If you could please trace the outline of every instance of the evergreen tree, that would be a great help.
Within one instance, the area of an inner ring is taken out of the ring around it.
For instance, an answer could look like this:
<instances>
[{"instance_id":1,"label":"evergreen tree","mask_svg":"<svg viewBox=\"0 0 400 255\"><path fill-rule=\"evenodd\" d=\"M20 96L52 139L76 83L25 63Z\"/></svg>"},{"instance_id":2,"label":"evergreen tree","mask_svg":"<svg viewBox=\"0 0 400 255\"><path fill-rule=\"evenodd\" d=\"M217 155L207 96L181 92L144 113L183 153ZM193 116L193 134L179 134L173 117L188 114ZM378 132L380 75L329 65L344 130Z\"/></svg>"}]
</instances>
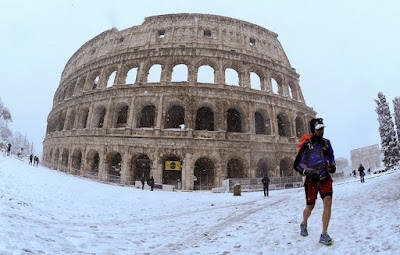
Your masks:
<instances>
[{"instance_id":1,"label":"evergreen tree","mask_svg":"<svg viewBox=\"0 0 400 255\"><path fill-rule=\"evenodd\" d=\"M388 104L385 97L382 92L378 92L378 100L374 100L377 104L376 111L378 115L379 127L379 131L381 139L382 150L384 154L383 162L387 169L392 168L398 164L400 158L399 155L399 145L396 137L396 133L394 129L394 125Z\"/></svg>"},{"instance_id":2,"label":"evergreen tree","mask_svg":"<svg viewBox=\"0 0 400 255\"><path fill-rule=\"evenodd\" d=\"M394 116L396 128L398 141L400 142L400 97L395 97L393 101L394 107Z\"/></svg>"}]
</instances>

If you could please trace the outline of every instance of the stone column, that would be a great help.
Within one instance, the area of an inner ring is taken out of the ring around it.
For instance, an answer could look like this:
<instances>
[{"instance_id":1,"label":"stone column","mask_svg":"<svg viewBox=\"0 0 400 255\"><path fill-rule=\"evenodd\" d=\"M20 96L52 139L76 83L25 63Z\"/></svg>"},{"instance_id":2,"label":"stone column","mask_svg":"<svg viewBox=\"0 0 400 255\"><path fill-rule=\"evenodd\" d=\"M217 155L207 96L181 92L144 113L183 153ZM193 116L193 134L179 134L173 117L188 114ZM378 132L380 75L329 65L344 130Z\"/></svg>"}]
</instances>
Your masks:
<instances>
[{"instance_id":1,"label":"stone column","mask_svg":"<svg viewBox=\"0 0 400 255\"><path fill-rule=\"evenodd\" d=\"M160 162L160 153L157 149L153 154L152 166L150 172L150 176L154 176L152 177L154 178L156 183L162 183L163 170L162 165Z\"/></svg>"},{"instance_id":2,"label":"stone column","mask_svg":"<svg viewBox=\"0 0 400 255\"><path fill-rule=\"evenodd\" d=\"M189 152L187 152L184 158L184 163L182 169L182 179L181 181L183 190L193 190L194 188L194 170L192 166L192 154Z\"/></svg>"},{"instance_id":3,"label":"stone column","mask_svg":"<svg viewBox=\"0 0 400 255\"><path fill-rule=\"evenodd\" d=\"M131 177L130 179L129 170L129 151L128 146L124 146L122 147L124 152L123 151L121 166L121 184L129 184Z\"/></svg>"}]
</instances>

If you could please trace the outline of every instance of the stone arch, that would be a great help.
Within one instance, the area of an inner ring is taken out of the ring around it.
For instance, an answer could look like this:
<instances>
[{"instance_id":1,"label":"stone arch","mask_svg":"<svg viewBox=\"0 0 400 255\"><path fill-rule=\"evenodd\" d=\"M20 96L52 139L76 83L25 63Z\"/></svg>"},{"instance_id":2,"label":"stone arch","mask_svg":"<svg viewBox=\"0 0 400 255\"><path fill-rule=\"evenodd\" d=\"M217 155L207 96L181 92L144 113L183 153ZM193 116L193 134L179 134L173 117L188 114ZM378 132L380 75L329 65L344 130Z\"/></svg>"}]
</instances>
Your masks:
<instances>
[{"instance_id":1,"label":"stone arch","mask_svg":"<svg viewBox=\"0 0 400 255\"><path fill-rule=\"evenodd\" d=\"M215 124L214 119L215 121L214 112L211 107L205 106L201 106L203 107L199 107L196 112L196 124L195 129L197 130L201 130L214 131L215 129Z\"/></svg>"},{"instance_id":2,"label":"stone arch","mask_svg":"<svg viewBox=\"0 0 400 255\"><path fill-rule=\"evenodd\" d=\"M131 177L133 181L140 181L143 176L146 181L150 178L151 166L151 161L147 154L142 153L134 156L131 159Z\"/></svg>"},{"instance_id":3,"label":"stone arch","mask_svg":"<svg viewBox=\"0 0 400 255\"><path fill-rule=\"evenodd\" d=\"M171 69L171 82L187 82L189 79L189 73L190 63L189 61L181 60L179 61L175 61Z\"/></svg>"},{"instance_id":4,"label":"stone arch","mask_svg":"<svg viewBox=\"0 0 400 255\"><path fill-rule=\"evenodd\" d=\"M149 83L159 83L161 82L162 68L163 68L162 64L158 63L154 63L151 67L150 66L147 72L146 82Z\"/></svg>"},{"instance_id":5,"label":"stone arch","mask_svg":"<svg viewBox=\"0 0 400 255\"><path fill-rule=\"evenodd\" d=\"M89 107L84 107L80 109L78 120L78 124L77 128L80 129L84 129L88 127L87 125L89 113Z\"/></svg>"},{"instance_id":6,"label":"stone arch","mask_svg":"<svg viewBox=\"0 0 400 255\"><path fill-rule=\"evenodd\" d=\"M232 107L227 110L226 115L227 132L230 132L243 133L245 130L244 115L242 110L241 109L241 108L236 107Z\"/></svg>"},{"instance_id":7,"label":"stone arch","mask_svg":"<svg viewBox=\"0 0 400 255\"><path fill-rule=\"evenodd\" d=\"M262 79L261 78L258 74L254 72L250 72L250 86L252 89L261 90Z\"/></svg>"},{"instance_id":8,"label":"stone arch","mask_svg":"<svg viewBox=\"0 0 400 255\"><path fill-rule=\"evenodd\" d=\"M162 179L163 184L176 185L178 184L178 180L182 181L182 171L170 170L165 170L166 162L167 161L178 161L182 163L182 162L181 158L173 154L168 154L161 158L161 164L163 168L162 170L163 174Z\"/></svg>"},{"instance_id":9,"label":"stone arch","mask_svg":"<svg viewBox=\"0 0 400 255\"><path fill-rule=\"evenodd\" d=\"M62 171L67 171L69 164L69 150L66 148L64 148L62 154L61 158L62 156L61 164L63 167Z\"/></svg>"},{"instance_id":10,"label":"stone arch","mask_svg":"<svg viewBox=\"0 0 400 255\"><path fill-rule=\"evenodd\" d=\"M72 158L72 170L73 174L79 174L80 170L81 170L82 158L82 154L81 150L77 149L73 151Z\"/></svg>"},{"instance_id":11,"label":"stone arch","mask_svg":"<svg viewBox=\"0 0 400 255\"><path fill-rule=\"evenodd\" d=\"M56 131L61 131L65 128L64 127L66 116L66 110L61 111L58 115L59 116L57 120L56 118L57 126Z\"/></svg>"},{"instance_id":12,"label":"stone arch","mask_svg":"<svg viewBox=\"0 0 400 255\"><path fill-rule=\"evenodd\" d=\"M77 82L75 88L74 94L77 94L83 91L84 91L84 87L86 78L86 76L83 76L79 78L78 77Z\"/></svg>"},{"instance_id":13,"label":"stone arch","mask_svg":"<svg viewBox=\"0 0 400 255\"><path fill-rule=\"evenodd\" d=\"M288 84L289 90L289 95L292 99L297 100L298 100L297 90L297 86L291 81L290 80Z\"/></svg>"},{"instance_id":14,"label":"stone arch","mask_svg":"<svg viewBox=\"0 0 400 255\"><path fill-rule=\"evenodd\" d=\"M288 157L284 157L286 158L281 159L280 164L280 175L281 177L288 176L294 176L294 172L293 167L294 160Z\"/></svg>"},{"instance_id":15,"label":"stone arch","mask_svg":"<svg viewBox=\"0 0 400 255\"><path fill-rule=\"evenodd\" d=\"M87 90L93 90L99 87L100 80L100 76L101 72L98 70L96 70L92 72L89 76L89 83L88 85L89 89Z\"/></svg>"},{"instance_id":16,"label":"stone arch","mask_svg":"<svg viewBox=\"0 0 400 255\"><path fill-rule=\"evenodd\" d=\"M165 123L164 127L165 129L172 128L180 128L181 123L182 124L185 124L185 108L179 105L174 104L168 108L165 115Z\"/></svg>"},{"instance_id":17,"label":"stone arch","mask_svg":"<svg viewBox=\"0 0 400 255\"><path fill-rule=\"evenodd\" d=\"M86 159L87 165L87 171L91 173L91 175L93 175L97 176L99 172L100 158L99 154L96 150L92 149L87 153Z\"/></svg>"},{"instance_id":18,"label":"stone arch","mask_svg":"<svg viewBox=\"0 0 400 255\"><path fill-rule=\"evenodd\" d=\"M51 163L53 163L53 148L51 148L48 153L48 158L46 160Z\"/></svg>"},{"instance_id":19,"label":"stone arch","mask_svg":"<svg viewBox=\"0 0 400 255\"><path fill-rule=\"evenodd\" d=\"M288 117L285 113L281 112L277 115L278 129L278 131L280 136L290 137L291 135L291 131L290 122Z\"/></svg>"},{"instance_id":20,"label":"stone arch","mask_svg":"<svg viewBox=\"0 0 400 255\"><path fill-rule=\"evenodd\" d=\"M113 152L110 152L106 155L105 168L107 175L108 173L109 179L112 182L116 181L119 182L119 179L119 178L121 174L122 158L120 153L116 151L111 151ZM118 179L118 180L113 180L116 176ZM110 178L111 176L111 180Z\"/></svg>"},{"instance_id":21,"label":"stone arch","mask_svg":"<svg viewBox=\"0 0 400 255\"><path fill-rule=\"evenodd\" d=\"M106 112L106 108L104 105L100 105L95 109L92 124L93 124L92 127L97 128L103 128L105 123L104 123Z\"/></svg>"},{"instance_id":22,"label":"stone arch","mask_svg":"<svg viewBox=\"0 0 400 255\"><path fill-rule=\"evenodd\" d=\"M305 128L302 118L299 116L298 115L295 119L296 131L296 135L299 139L300 138L305 134Z\"/></svg>"},{"instance_id":23,"label":"stone arch","mask_svg":"<svg viewBox=\"0 0 400 255\"><path fill-rule=\"evenodd\" d=\"M107 81L106 86L108 88L114 86L114 85L116 82L117 74L117 70L114 71L109 75L105 77L108 77L106 83Z\"/></svg>"},{"instance_id":24,"label":"stone arch","mask_svg":"<svg viewBox=\"0 0 400 255\"><path fill-rule=\"evenodd\" d=\"M156 107L151 103L147 103L149 104L145 104L139 112L138 111L137 126L139 128L154 128L155 121Z\"/></svg>"},{"instance_id":25,"label":"stone arch","mask_svg":"<svg viewBox=\"0 0 400 255\"><path fill-rule=\"evenodd\" d=\"M256 134L272 135L271 134L271 123L268 112L267 110L259 109L261 110L257 110L254 114L255 114L254 118L255 122L255 130Z\"/></svg>"},{"instance_id":26,"label":"stone arch","mask_svg":"<svg viewBox=\"0 0 400 255\"><path fill-rule=\"evenodd\" d=\"M246 178L246 175L244 166L243 161L241 158L237 157L233 157L229 159L227 163L227 178Z\"/></svg>"},{"instance_id":27,"label":"stone arch","mask_svg":"<svg viewBox=\"0 0 400 255\"><path fill-rule=\"evenodd\" d=\"M73 81L67 85L65 98L71 98L73 96L75 87L76 85L76 80Z\"/></svg>"},{"instance_id":28,"label":"stone arch","mask_svg":"<svg viewBox=\"0 0 400 255\"><path fill-rule=\"evenodd\" d=\"M76 114L76 110L74 109L72 109L69 114L67 123L66 130L69 130L73 129L74 125L75 118Z\"/></svg>"},{"instance_id":29,"label":"stone arch","mask_svg":"<svg viewBox=\"0 0 400 255\"><path fill-rule=\"evenodd\" d=\"M198 159L197 159L194 166L194 177L195 175L194 188L196 190L209 190L215 187L215 168L214 163L210 158L206 157L202 157Z\"/></svg>"},{"instance_id":30,"label":"stone arch","mask_svg":"<svg viewBox=\"0 0 400 255\"><path fill-rule=\"evenodd\" d=\"M134 84L136 83L138 79L137 78L139 70L139 68L138 67L134 67L130 69L126 74L125 82L123 83L128 84Z\"/></svg>"},{"instance_id":31,"label":"stone arch","mask_svg":"<svg viewBox=\"0 0 400 255\"><path fill-rule=\"evenodd\" d=\"M266 175L268 175L270 177L274 176L274 165L270 159L266 157L259 159L257 163L257 167L256 178L262 178Z\"/></svg>"},{"instance_id":32,"label":"stone arch","mask_svg":"<svg viewBox=\"0 0 400 255\"><path fill-rule=\"evenodd\" d=\"M241 81L241 78L239 72L232 68L229 67L225 69L225 84L227 85L240 86L241 84L240 79Z\"/></svg>"},{"instance_id":33,"label":"stone arch","mask_svg":"<svg viewBox=\"0 0 400 255\"><path fill-rule=\"evenodd\" d=\"M198 66L197 77L196 81L199 83L215 83L215 69L208 65L203 65L199 67Z\"/></svg>"},{"instance_id":34,"label":"stone arch","mask_svg":"<svg viewBox=\"0 0 400 255\"><path fill-rule=\"evenodd\" d=\"M120 74L118 75L120 80L118 81L122 84L134 84L139 81L138 77L140 65L140 63L135 61L130 61L123 64L122 67L119 72Z\"/></svg>"},{"instance_id":35,"label":"stone arch","mask_svg":"<svg viewBox=\"0 0 400 255\"><path fill-rule=\"evenodd\" d=\"M129 109L128 103L122 102L115 107L113 116L114 115L112 127L115 128L117 128L126 127L127 125Z\"/></svg>"},{"instance_id":36,"label":"stone arch","mask_svg":"<svg viewBox=\"0 0 400 255\"><path fill-rule=\"evenodd\" d=\"M54 169L59 169L59 163L60 149L58 148L56 148L54 156L53 165L54 165Z\"/></svg>"}]
</instances>

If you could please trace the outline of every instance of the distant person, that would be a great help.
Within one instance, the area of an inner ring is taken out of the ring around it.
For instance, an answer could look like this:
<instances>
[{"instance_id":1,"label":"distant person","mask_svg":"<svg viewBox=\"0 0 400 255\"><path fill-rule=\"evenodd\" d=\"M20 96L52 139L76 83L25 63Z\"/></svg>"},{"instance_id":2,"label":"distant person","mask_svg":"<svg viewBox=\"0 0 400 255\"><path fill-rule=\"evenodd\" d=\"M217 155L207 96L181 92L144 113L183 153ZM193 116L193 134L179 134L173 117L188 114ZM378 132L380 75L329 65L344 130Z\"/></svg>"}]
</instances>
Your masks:
<instances>
[{"instance_id":1,"label":"distant person","mask_svg":"<svg viewBox=\"0 0 400 255\"><path fill-rule=\"evenodd\" d=\"M141 178L142 190L144 190L145 178L143 175Z\"/></svg>"},{"instance_id":2,"label":"distant person","mask_svg":"<svg viewBox=\"0 0 400 255\"><path fill-rule=\"evenodd\" d=\"M366 182L364 180L365 173L364 171L365 169L361 163L358 169L360 176L361 183L362 183Z\"/></svg>"},{"instance_id":3,"label":"distant person","mask_svg":"<svg viewBox=\"0 0 400 255\"><path fill-rule=\"evenodd\" d=\"M9 143L7 146L7 156L10 156L11 154L11 149L12 145Z\"/></svg>"},{"instance_id":4,"label":"distant person","mask_svg":"<svg viewBox=\"0 0 400 255\"><path fill-rule=\"evenodd\" d=\"M264 192L264 196L269 196L269 191L268 189L270 180L267 174L266 174L262 180Z\"/></svg>"},{"instance_id":5,"label":"distant person","mask_svg":"<svg viewBox=\"0 0 400 255\"><path fill-rule=\"evenodd\" d=\"M319 193L323 201L322 228L322 233L319 242L326 245L330 245L334 242L327 233L331 214L332 196L332 179L329 173L335 173L336 169L333 150L330 141L324 138L323 139L325 125L322 118L315 118L310 121L311 136L305 135L304 143L300 144L300 150L299 150L294 163L294 170L298 171L301 175L305 175L306 177L304 185L306 198L306 207L303 212L303 220L300 226L300 232L301 236L308 236L307 226L307 222L315 206L315 202Z\"/></svg>"},{"instance_id":6,"label":"distant person","mask_svg":"<svg viewBox=\"0 0 400 255\"><path fill-rule=\"evenodd\" d=\"M33 154L30 154L29 160L30 158L29 164L32 165L33 161Z\"/></svg>"},{"instance_id":7,"label":"distant person","mask_svg":"<svg viewBox=\"0 0 400 255\"><path fill-rule=\"evenodd\" d=\"M36 164L36 168L38 166L39 162L39 158L36 156L34 156L34 167Z\"/></svg>"},{"instance_id":8,"label":"distant person","mask_svg":"<svg viewBox=\"0 0 400 255\"><path fill-rule=\"evenodd\" d=\"M356 177L356 170L353 170L352 174L353 172L353 177Z\"/></svg>"},{"instance_id":9,"label":"distant person","mask_svg":"<svg viewBox=\"0 0 400 255\"><path fill-rule=\"evenodd\" d=\"M152 192L154 187L155 182L153 176L151 176L151 177L147 182L147 183L150 187Z\"/></svg>"},{"instance_id":10,"label":"distant person","mask_svg":"<svg viewBox=\"0 0 400 255\"><path fill-rule=\"evenodd\" d=\"M371 173L371 169L369 167L368 172L369 176Z\"/></svg>"}]
</instances>

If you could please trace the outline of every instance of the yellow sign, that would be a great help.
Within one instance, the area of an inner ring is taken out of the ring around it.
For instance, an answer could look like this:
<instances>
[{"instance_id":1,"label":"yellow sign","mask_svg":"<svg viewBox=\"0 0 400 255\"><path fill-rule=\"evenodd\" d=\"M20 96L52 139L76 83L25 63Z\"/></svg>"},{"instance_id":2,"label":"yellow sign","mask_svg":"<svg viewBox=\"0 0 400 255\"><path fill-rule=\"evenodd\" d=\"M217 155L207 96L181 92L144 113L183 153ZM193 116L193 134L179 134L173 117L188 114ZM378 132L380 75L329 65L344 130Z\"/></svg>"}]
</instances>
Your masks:
<instances>
[{"instance_id":1,"label":"yellow sign","mask_svg":"<svg viewBox=\"0 0 400 255\"><path fill-rule=\"evenodd\" d=\"M165 170L170 170L181 171L181 162L179 161L165 161Z\"/></svg>"}]
</instances>

